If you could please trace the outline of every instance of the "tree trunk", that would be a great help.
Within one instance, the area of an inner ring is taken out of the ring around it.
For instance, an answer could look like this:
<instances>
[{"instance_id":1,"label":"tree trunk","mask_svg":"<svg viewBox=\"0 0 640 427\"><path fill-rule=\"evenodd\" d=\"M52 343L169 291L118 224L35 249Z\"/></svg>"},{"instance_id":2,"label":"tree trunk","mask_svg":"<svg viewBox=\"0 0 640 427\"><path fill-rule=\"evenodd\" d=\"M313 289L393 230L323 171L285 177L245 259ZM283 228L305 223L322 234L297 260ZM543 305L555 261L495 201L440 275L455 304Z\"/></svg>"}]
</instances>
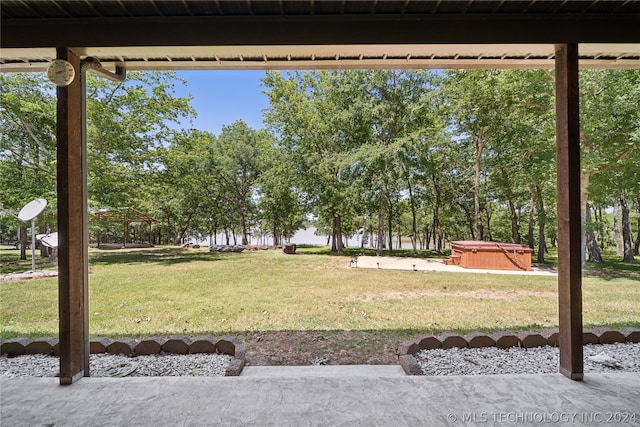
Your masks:
<instances>
[{"instance_id":1,"label":"tree trunk","mask_svg":"<svg viewBox=\"0 0 640 427\"><path fill-rule=\"evenodd\" d=\"M431 236L430 229L428 225L425 225L424 229L424 233L425 249L430 249Z\"/></svg>"},{"instance_id":2,"label":"tree trunk","mask_svg":"<svg viewBox=\"0 0 640 427\"><path fill-rule=\"evenodd\" d=\"M336 254L337 250L337 243L335 238L336 232L336 224L335 217L334 215L332 222L331 230L331 234L329 238L331 241L331 252ZM329 244L329 239L328 242Z\"/></svg>"},{"instance_id":3,"label":"tree trunk","mask_svg":"<svg viewBox=\"0 0 640 427\"><path fill-rule=\"evenodd\" d=\"M436 250L438 254L442 254L443 248L443 232L439 217L439 208L441 201L441 191L440 186L436 178L436 174L432 171L432 181L434 188L435 196L435 200L433 210L433 216L434 214L433 223L434 240Z\"/></svg>"},{"instance_id":4,"label":"tree trunk","mask_svg":"<svg viewBox=\"0 0 640 427\"><path fill-rule=\"evenodd\" d=\"M333 237L332 250L335 248L334 252L336 252L340 254L344 253L344 245L342 240L341 217L339 214L335 214L333 220Z\"/></svg>"},{"instance_id":5,"label":"tree trunk","mask_svg":"<svg viewBox=\"0 0 640 427\"><path fill-rule=\"evenodd\" d=\"M53 247L51 253L48 257L47 261L51 263L57 263L58 261L58 247Z\"/></svg>"},{"instance_id":6,"label":"tree trunk","mask_svg":"<svg viewBox=\"0 0 640 427\"><path fill-rule=\"evenodd\" d=\"M534 249L534 228L535 206L535 194L533 190L530 190L530 200L529 204L530 208L529 213L529 218L528 233L527 237L528 241L528 246L532 249Z\"/></svg>"},{"instance_id":7,"label":"tree trunk","mask_svg":"<svg viewBox=\"0 0 640 427\"><path fill-rule=\"evenodd\" d=\"M40 256L41 258L45 258L49 256L49 248L43 244L41 242L40 247ZM47 229L46 231L47 227L45 226L41 226L39 230L39 233L42 234L46 233Z\"/></svg>"},{"instance_id":8,"label":"tree trunk","mask_svg":"<svg viewBox=\"0 0 640 427\"><path fill-rule=\"evenodd\" d=\"M475 227L478 238L478 240L484 240L484 233L480 205L480 194L481 164L482 152L485 144L481 137L474 138L476 159L475 160L474 194L475 222Z\"/></svg>"},{"instance_id":9,"label":"tree trunk","mask_svg":"<svg viewBox=\"0 0 640 427\"><path fill-rule=\"evenodd\" d=\"M637 223L638 221L637 228L637 234L634 247L634 254L639 256L640 252L640 199L638 199L637 201L636 199L636 203Z\"/></svg>"},{"instance_id":10,"label":"tree trunk","mask_svg":"<svg viewBox=\"0 0 640 427\"><path fill-rule=\"evenodd\" d=\"M392 243L393 233L392 221L393 217L393 205L388 196L387 198L389 206L388 219L388 245L389 253L393 252L393 241Z\"/></svg>"},{"instance_id":11,"label":"tree trunk","mask_svg":"<svg viewBox=\"0 0 640 427\"><path fill-rule=\"evenodd\" d=\"M280 243L280 236L278 232L276 221L274 221L273 224L273 238L274 246L278 246Z\"/></svg>"},{"instance_id":12,"label":"tree trunk","mask_svg":"<svg viewBox=\"0 0 640 427\"><path fill-rule=\"evenodd\" d=\"M627 201L625 192L623 191L619 198L621 210L622 229L622 233L624 245L624 253L623 262L628 263L635 263L634 253L634 249L632 245L631 238L631 231L629 215L629 209Z\"/></svg>"},{"instance_id":13,"label":"tree trunk","mask_svg":"<svg viewBox=\"0 0 640 427\"><path fill-rule=\"evenodd\" d=\"M185 242L182 240L184 240L186 236L186 234L190 227L190 222L194 213L190 212L187 217L187 219L184 226L177 237L177 241L181 244ZM125 232L124 243L126 246L128 232L128 228L125 224Z\"/></svg>"},{"instance_id":14,"label":"tree trunk","mask_svg":"<svg viewBox=\"0 0 640 427\"><path fill-rule=\"evenodd\" d=\"M417 251L417 223L416 212L415 201L413 195L413 191L410 182L408 186L410 201L410 205L412 216L412 233L411 237L412 243L412 254L416 255Z\"/></svg>"},{"instance_id":15,"label":"tree trunk","mask_svg":"<svg viewBox=\"0 0 640 427\"><path fill-rule=\"evenodd\" d=\"M537 262L541 264L545 263L544 255L547 251L546 246L545 232L546 218L546 214L544 208L544 202L542 190L539 184L536 187L536 191L538 202L538 220L539 238L537 258Z\"/></svg>"},{"instance_id":16,"label":"tree trunk","mask_svg":"<svg viewBox=\"0 0 640 427\"><path fill-rule=\"evenodd\" d=\"M607 247L608 241L607 237L608 233L608 228L607 224L603 220L602 207L600 206L597 210L597 219L600 241L600 247L605 250L609 249Z\"/></svg>"},{"instance_id":17,"label":"tree trunk","mask_svg":"<svg viewBox=\"0 0 640 427\"><path fill-rule=\"evenodd\" d=\"M521 244L521 238L519 230L519 222L512 191L510 186L507 186L507 197L510 211L511 227L511 239L512 243ZM509 180L505 169L501 169L501 172L506 183L510 181Z\"/></svg>"},{"instance_id":18,"label":"tree trunk","mask_svg":"<svg viewBox=\"0 0 640 427\"><path fill-rule=\"evenodd\" d=\"M244 209L240 209L239 212L240 220L240 224L242 239L242 245L248 245L248 239L246 222Z\"/></svg>"},{"instance_id":19,"label":"tree trunk","mask_svg":"<svg viewBox=\"0 0 640 427\"><path fill-rule=\"evenodd\" d=\"M439 208L436 202L433 207L433 223L434 241L434 245L436 250L438 254L442 254L442 235L443 233L439 218Z\"/></svg>"},{"instance_id":20,"label":"tree trunk","mask_svg":"<svg viewBox=\"0 0 640 427\"><path fill-rule=\"evenodd\" d=\"M594 233L593 226L591 219L591 215L589 207L587 203L585 223L586 227L586 247L588 251L588 261L594 263L602 263L604 262L602 258L600 249Z\"/></svg>"},{"instance_id":21,"label":"tree trunk","mask_svg":"<svg viewBox=\"0 0 640 427\"><path fill-rule=\"evenodd\" d=\"M476 231L474 219L473 215L467 207L462 203L458 203L465 213L465 217L467 222L471 236L471 240L476 240L476 236L475 233Z\"/></svg>"},{"instance_id":22,"label":"tree trunk","mask_svg":"<svg viewBox=\"0 0 640 427\"><path fill-rule=\"evenodd\" d=\"M384 246L384 220L386 207L385 200L385 192L383 187L380 192L380 203L378 215L378 227L377 255L382 257Z\"/></svg>"},{"instance_id":23,"label":"tree trunk","mask_svg":"<svg viewBox=\"0 0 640 427\"><path fill-rule=\"evenodd\" d=\"M489 241L493 241L492 231L491 226L492 212L490 203L488 203L487 202L485 211L486 213L486 230L487 230L486 234Z\"/></svg>"},{"instance_id":24,"label":"tree trunk","mask_svg":"<svg viewBox=\"0 0 640 427\"><path fill-rule=\"evenodd\" d=\"M370 248L374 248L375 246L374 239L373 226L370 224L368 228L369 249Z\"/></svg>"},{"instance_id":25,"label":"tree trunk","mask_svg":"<svg viewBox=\"0 0 640 427\"><path fill-rule=\"evenodd\" d=\"M624 249L621 230L621 217L620 198L616 197L614 200L613 223L613 229L614 239L616 247L616 257L624 257Z\"/></svg>"},{"instance_id":26,"label":"tree trunk","mask_svg":"<svg viewBox=\"0 0 640 427\"><path fill-rule=\"evenodd\" d=\"M581 173L580 181L581 201L582 226L581 241L581 251L582 267L586 269L587 253L587 227L588 205L588 189L590 177L590 173Z\"/></svg>"},{"instance_id":27,"label":"tree trunk","mask_svg":"<svg viewBox=\"0 0 640 427\"><path fill-rule=\"evenodd\" d=\"M25 225L21 225L19 226L20 236L20 258L21 260L25 260L27 259L26 252L28 237L27 229Z\"/></svg>"}]
</instances>

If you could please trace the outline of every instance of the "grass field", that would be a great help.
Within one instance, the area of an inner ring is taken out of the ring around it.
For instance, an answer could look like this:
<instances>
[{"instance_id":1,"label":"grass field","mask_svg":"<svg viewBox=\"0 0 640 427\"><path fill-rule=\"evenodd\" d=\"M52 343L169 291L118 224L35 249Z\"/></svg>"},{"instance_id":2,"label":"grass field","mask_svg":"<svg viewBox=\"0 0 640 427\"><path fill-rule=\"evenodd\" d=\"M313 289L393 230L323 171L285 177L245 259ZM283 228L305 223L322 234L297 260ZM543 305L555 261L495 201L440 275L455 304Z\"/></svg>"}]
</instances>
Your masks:
<instances>
[{"instance_id":1,"label":"grass field","mask_svg":"<svg viewBox=\"0 0 640 427\"><path fill-rule=\"evenodd\" d=\"M110 251L90 250L90 336L133 337L176 334L200 335L268 331L349 331L394 330L402 334L510 330L535 330L557 326L557 281L555 277L491 275L356 269L349 268L350 256L331 256L325 248L301 248L296 255L285 255L278 251L263 251L226 254L209 253L206 248L197 250L162 247L142 250ZM589 269L583 281L584 326L640 327L640 265L620 265L609 258L607 265ZM2 338L57 336L57 279L43 279L19 282L0 282ZM7 265L8 259L17 258L17 250L0 250L1 274L18 269L30 270L30 260Z\"/></svg>"}]
</instances>

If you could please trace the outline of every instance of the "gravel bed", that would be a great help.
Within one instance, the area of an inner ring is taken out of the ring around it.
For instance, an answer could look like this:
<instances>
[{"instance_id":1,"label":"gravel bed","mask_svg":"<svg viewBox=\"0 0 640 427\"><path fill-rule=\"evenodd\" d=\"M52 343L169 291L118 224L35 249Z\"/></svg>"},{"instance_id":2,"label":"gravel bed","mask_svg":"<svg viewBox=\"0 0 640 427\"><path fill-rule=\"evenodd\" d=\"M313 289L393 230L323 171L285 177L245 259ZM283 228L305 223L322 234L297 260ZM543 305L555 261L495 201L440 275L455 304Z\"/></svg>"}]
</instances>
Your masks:
<instances>
[{"instance_id":1,"label":"gravel bed","mask_svg":"<svg viewBox=\"0 0 640 427\"><path fill-rule=\"evenodd\" d=\"M559 355L557 347L546 346L535 348L518 348L500 349L495 347L479 348L461 348L422 350L415 355L424 375L478 375L558 373ZM149 376L223 376L232 357L224 354L201 354L179 355L167 354L132 357L109 354L91 354L90 359L90 376L99 377ZM616 344L584 345L584 372L640 372L640 343L618 343ZM0 357L0 377L56 377L59 373L59 361L57 357L37 354L9 358L5 356Z\"/></svg>"},{"instance_id":2,"label":"gravel bed","mask_svg":"<svg viewBox=\"0 0 640 427\"><path fill-rule=\"evenodd\" d=\"M424 375L475 375L557 373L559 365L559 351L557 347L546 346L534 348L525 348L515 347L507 349L500 349L496 347L476 348L461 348L422 350L415 354L418 363ZM600 373L613 372L640 372L640 343L617 343L612 344L584 345L584 372Z\"/></svg>"},{"instance_id":3,"label":"gravel bed","mask_svg":"<svg viewBox=\"0 0 640 427\"><path fill-rule=\"evenodd\" d=\"M131 357L123 355L105 354L92 354L89 361L91 377L154 376L224 376L227 367L232 357L225 354L197 354L181 355L167 354ZM59 357L35 354L9 358L5 356L0 357L0 377L59 377Z\"/></svg>"}]
</instances>

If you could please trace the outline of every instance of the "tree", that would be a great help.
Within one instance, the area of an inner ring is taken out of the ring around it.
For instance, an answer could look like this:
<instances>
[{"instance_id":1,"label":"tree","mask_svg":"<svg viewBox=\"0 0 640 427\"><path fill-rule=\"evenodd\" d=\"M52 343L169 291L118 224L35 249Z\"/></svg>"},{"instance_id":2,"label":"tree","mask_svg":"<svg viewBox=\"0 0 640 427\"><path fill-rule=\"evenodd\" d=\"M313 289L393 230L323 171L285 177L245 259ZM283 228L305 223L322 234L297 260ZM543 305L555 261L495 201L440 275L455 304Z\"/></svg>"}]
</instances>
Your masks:
<instances>
[{"instance_id":1,"label":"tree","mask_svg":"<svg viewBox=\"0 0 640 427\"><path fill-rule=\"evenodd\" d=\"M626 197L626 193L623 191L619 198L621 210L622 230L622 237L624 249L623 258L623 262L630 263L635 263L634 250L632 244L630 224L629 217L629 208Z\"/></svg>"},{"instance_id":2,"label":"tree","mask_svg":"<svg viewBox=\"0 0 640 427\"><path fill-rule=\"evenodd\" d=\"M11 230L16 230L16 225L20 226L21 246L21 259L26 259L27 228L14 217L25 204L36 198L45 198L48 202L47 209L36 219L41 233L55 228L57 223L55 212L57 204L56 183L56 148L55 93L42 74L34 73L18 73L12 74L0 73L0 198L4 212L10 211L13 213L3 220Z\"/></svg>"},{"instance_id":3,"label":"tree","mask_svg":"<svg viewBox=\"0 0 640 427\"><path fill-rule=\"evenodd\" d=\"M635 262L635 248L633 243L632 228L631 203L640 191L640 171L638 167L640 163L640 152L635 149L611 167L594 176L589 185L589 196L590 202L599 207L599 213L613 205L613 237L616 247L616 254L625 262ZM607 244L608 240L606 234L609 224L604 223L601 212L594 230L600 232L602 244Z\"/></svg>"},{"instance_id":4,"label":"tree","mask_svg":"<svg viewBox=\"0 0 640 427\"><path fill-rule=\"evenodd\" d=\"M274 245L282 245L282 238L291 238L303 224L305 217L305 207L303 198L296 190L291 179L292 168L286 154L275 144L265 145L261 154L261 167L262 173L257 181L259 201L258 205L260 213L259 218L270 227Z\"/></svg>"},{"instance_id":5,"label":"tree","mask_svg":"<svg viewBox=\"0 0 640 427\"><path fill-rule=\"evenodd\" d=\"M473 186L474 190L474 216L476 239L485 240L484 229L481 211L481 194L482 182L484 178L483 165L484 154L487 146L500 129L501 117L498 82L496 76L497 70L457 70L446 73L448 77L442 86L443 94L450 109L453 122L451 124L457 128L460 135L460 144L470 144L473 148L474 170Z\"/></svg>"},{"instance_id":6,"label":"tree","mask_svg":"<svg viewBox=\"0 0 640 427\"><path fill-rule=\"evenodd\" d=\"M354 100L351 92L355 86L344 85L343 72L295 72L286 77L279 73L267 73L263 82L268 89L267 94L270 100L270 106L267 110L265 120L281 141L282 148L292 161L291 173L295 185L305 197L318 220L330 226L332 251L343 252L343 218L353 216L358 194L351 189L354 167L349 158L351 148L356 145L363 133L353 128L364 125L352 116L344 114L346 104ZM351 128L344 127L347 122Z\"/></svg>"},{"instance_id":7,"label":"tree","mask_svg":"<svg viewBox=\"0 0 640 427\"><path fill-rule=\"evenodd\" d=\"M640 117L640 74L631 70L582 70L580 76L581 98L580 102L581 118L581 147L582 151L581 194L582 213L586 228L586 233L582 238L583 262L588 248L589 261L602 262L599 247L589 227L588 203L591 181L606 172L622 165L628 157L632 157L640 145L639 129Z\"/></svg>"},{"instance_id":8,"label":"tree","mask_svg":"<svg viewBox=\"0 0 640 427\"><path fill-rule=\"evenodd\" d=\"M500 171L502 185L509 187L508 194L518 195L519 203L509 197L509 208L511 212L512 236L517 214L514 204L524 205L528 191L531 200L529 204L531 235L528 242L533 246L536 239L533 232L534 222L537 227L537 262L544 263L544 256L547 251L546 238L546 230L549 219L552 218L554 196L555 172L555 140L553 85L549 74L543 70L500 71L501 110L503 117L502 130L492 142L494 151L491 157L492 164L497 164Z\"/></svg>"},{"instance_id":9,"label":"tree","mask_svg":"<svg viewBox=\"0 0 640 427\"><path fill-rule=\"evenodd\" d=\"M417 169L420 158L442 126L436 123L434 99L430 94L433 90L431 73L418 71L380 70L365 73L364 88L359 92L365 95L360 103L351 103L352 108L369 112L371 131L359 149L359 160L365 162L367 167L364 171L367 183L377 189L379 199L378 222L378 254L382 254L383 244L385 210L389 210L388 214L389 250L392 251L392 222L394 214L394 206L399 207L399 202L408 196L412 219L411 235L415 254L417 239L417 217L414 189L417 176L422 173Z\"/></svg>"},{"instance_id":10,"label":"tree","mask_svg":"<svg viewBox=\"0 0 640 427\"><path fill-rule=\"evenodd\" d=\"M446 73L443 78L442 91L443 101L448 108L449 126L455 134L452 147L465 152L473 159L473 227L470 226L471 235L480 240L492 237L491 219L496 208L501 208L507 201L510 220L510 240L520 242L519 206L525 205L527 194L533 195L534 202L529 213L534 214L534 205L538 205L539 241L544 242L544 229L547 220L542 197L545 188L549 186L553 161L552 139L553 88L548 74L541 70L463 70ZM469 198L462 197L464 189L460 189L462 195L455 200L470 218ZM462 164L460 172L469 167Z\"/></svg>"},{"instance_id":11,"label":"tree","mask_svg":"<svg viewBox=\"0 0 640 427\"><path fill-rule=\"evenodd\" d=\"M222 128L222 132L211 147L210 161L207 165L207 171L220 184L220 198L234 208L238 221L242 238L242 244L246 246L249 242L248 234L250 214L255 207L255 201L253 195L254 186L262 171L260 161L262 152L271 141L268 133L252 130L242 119Z\"/></svg>"},{"instance_id":12,"label":"tree","mask_svg":"<svg viewBox=\"0 0 640 427\"><path fill-rule=\"evenodd\" d=\"M118 207L129 206L144 198L140 191L145 175L154 170L158 161L156 150L169 142L172 131L171 126L195 113L189 105L189 98L174 97L176 83L184 83L175 77L174 72L130 72L125 82L114 82L99 78L90 73L87 74L88 148L88 158L89 180L88 184L90 204L99 207Z\"/></svg>"},{"instance_id":13,"label":"tree","mask_svg":"<svg viewBox=\"0 0 640 427\"><path fill-rule=\"evenodd\" d=\"M215 138L211 133L194 130L174 132L167 146L159 147L157 152L161 167L146 180L149 193L153 195L150 208L158 218L167 223L167 233L172 236L171 240L177 243L183 243L197 221L198 217L211 218L210 203L211 198L207 197L206 188L207 183L206 166L208 160L207 153Z\"/></svg>"}]
</instances>

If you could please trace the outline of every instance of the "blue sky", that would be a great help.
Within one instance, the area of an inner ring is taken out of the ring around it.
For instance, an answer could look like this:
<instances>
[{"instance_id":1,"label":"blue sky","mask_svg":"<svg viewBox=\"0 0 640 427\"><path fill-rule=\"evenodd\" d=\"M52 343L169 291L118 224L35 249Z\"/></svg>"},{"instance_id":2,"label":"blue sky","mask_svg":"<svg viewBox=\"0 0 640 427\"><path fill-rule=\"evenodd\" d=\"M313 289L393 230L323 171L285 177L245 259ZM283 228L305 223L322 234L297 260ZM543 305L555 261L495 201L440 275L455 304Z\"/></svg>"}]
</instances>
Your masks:
<instances>
[{"instance_id":1,"label":"blue sky","mask_svg":"<svg viewBox=\"0 0 640 427\"><path fill-rule=\"evenodd\" d=\"M203 70L201 71L177 71L177 76L187 81L186 86L176 86L176 96L186 96L190 93L193 97L191 104L197 112L197 116L193 122L193 128L201 130L208 130L219 136L222 126L229 125L238 120L243 119L252 129L259 129L263 127L262 116L262 110L268 106L268 100L260 81L265 74L264 70L244 70L240 71L220 70Z\"/></svg>"}]
</instances>

